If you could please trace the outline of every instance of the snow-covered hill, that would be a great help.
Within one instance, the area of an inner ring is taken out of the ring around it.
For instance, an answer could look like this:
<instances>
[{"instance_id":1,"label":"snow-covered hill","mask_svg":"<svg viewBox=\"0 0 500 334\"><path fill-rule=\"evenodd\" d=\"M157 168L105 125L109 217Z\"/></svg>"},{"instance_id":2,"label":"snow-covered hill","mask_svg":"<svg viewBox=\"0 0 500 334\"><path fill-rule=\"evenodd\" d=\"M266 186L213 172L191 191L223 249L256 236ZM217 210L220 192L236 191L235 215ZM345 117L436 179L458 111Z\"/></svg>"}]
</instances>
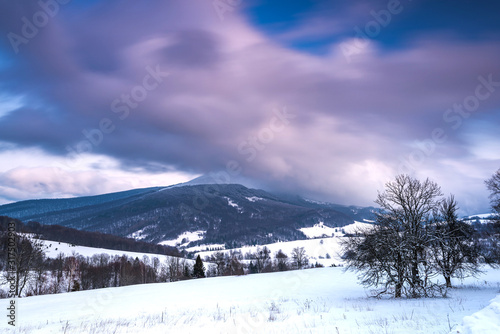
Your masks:
<instances>
[{"instance_id":1,"label":"snow-covered hill","mask_svg":"<svg viewBox=\"0 0 500 334\"><path fill-rule=\"evenodd\" d=\"M17 329L20 333L193 333L447 333L456 329L464 317L472 314L483 308L497 295L500 282L500 271L488 269L486 274L478 279L468 279L447 298L405 300L367 298L366 291L357 283L356 274L337 268L320 268L306 270L232 277L222 277L167 283L141 285L22 298L17 301L19 312ZM5 311L7 300L0 300L0 308ZM487 329L471 333L494 333ZM7 328L6 320L2 320L1 328Z\"/></svg>"},{"instance_id":2,"label":"snow-covered hill","mask_svg":"<svg viewBox=\"0 0 500 334\"><path fill-rule=\"evenodd\" d=\"M340 258L341 244L340 246L341 238L334 237L336 238L323 238L293 241L269 244L257 246L246 246L239 248L224 250L220 250L221 252L228 253L236 251L240 251L244 255L247 253L255 253L259 247L261 249L266 246L271 252L274 259L275 253L281 250L290 257L294 248L300 247L304 247L310 263L313 264L317 262L322 264L325 266L331 266L332 264L339 265L344 261ZM218 251L204 251L202 252L197 252L196 255L200 255L202 259Z\"/></svg>"},{"instance_id":3,"label":"snow-covered hill","mask_svg":"<svg viewBox=\"0 0 500 334\"><path fill-rule=\"evenodd\" d=\"M55 258L61 253L66 256L70 256L73 254L79 254L85 257L91 257L98 254L107 254L112 257L116 255L120 256L125 255L128 257L143 259L145 255L151 260L156 257L163 262L172 257L166 255L156 254L137 252L133 252L90 247L75 245L68 244L68 243L52 241L43 240L43 243L46 247L46 256L50 258ZM194 260L185 260L190 263L194 263Z\"/></svg>"},{"instance_id":4,"label":"snow-covered hill","mask_svg":"<svg viewBox=\"0 0 500 334\"><path fill-rule=\"evenodd\" d=\"M462 218L463 220L472 223L476 223L485 224L493 222L497 217L495 214L491 213L487 213L483 214L479 214L468 216Z\"/></svg>"},{"instance_id":5,"label":"snow-covered hill","mask_svg":"<svg viewBox=\"0 0 500 334\"><path fill-rule=\"evenodd\" d=\"M274 243L256 246L246 246L238 248L217 250L217 245L207 245L200 247L187 248L186 251L195 252L195 255L199 255L204 258L213 254L219 251L226 253L238 251L244 255L248 253L255 253L258 248L267 247L271 252L274 258L275 253L281 250L290 257L294 248L300 247L304 248L311 264L319 263L325 266L340 265L344 262L341 258L341 245L342 239L346 234L353 233L359 230L368 229L374 226L370 223L357 222L340 228L333 228L326 226L321 223L309 228L302 228L301 231L311 239L300 240ZM204 249L215 249L209 251Z\"/></svg>"},{"instance_id":6,"label":"snow-covered hill","mask_svg":"<svg viewBox=\"0 0 500 334\"><path fill-rule=\"evenodd\" d=\"M497 297L492 300L488 306L470 316L466 316L463 320L463 323L457 328L456 333L470 334L479 333L489 333L496 334L500 333L500 293Z\"/></svg>"},{"instance_id":7,"label":"snow-covered hill","mask_svg":"<svg viewBox=\"0 0 500 334\"><path fill-rule=\"evenodd\" d=\"M308 238L329 237L340 237L346 234L352 234L357 232L357 231L371 228L372 224L368 223L358 222L356 221L352 224L350 224L343 227L338 227L334 228L327 226L322 222L316 224L312 227L301 228L300 231L305 234Z\"/></svg>"}]
</instances>

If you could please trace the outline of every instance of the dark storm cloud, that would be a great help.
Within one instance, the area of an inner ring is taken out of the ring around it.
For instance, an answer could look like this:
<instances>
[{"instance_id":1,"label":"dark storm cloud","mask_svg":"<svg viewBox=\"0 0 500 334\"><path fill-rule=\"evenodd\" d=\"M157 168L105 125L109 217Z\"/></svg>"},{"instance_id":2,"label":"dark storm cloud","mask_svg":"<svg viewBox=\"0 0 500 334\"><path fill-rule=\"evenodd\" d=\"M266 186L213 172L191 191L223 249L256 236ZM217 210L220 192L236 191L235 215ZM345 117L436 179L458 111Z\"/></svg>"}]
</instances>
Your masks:
<instances>
[{"instance_id":1,"label":"dark storm cloud","mask_svg":"<svg viewBox=\"0 0 500 334\"><path fill-rule=\"evenodd\" d=\"M246 17L234 10L222 22L208 1L160 1L128 3L117 1L88 5L74 0L64 6L25 44L19 44L17 54L6 36L2 41L0 55L8 55L9 67L0 67L0 85L7 95L22 96L25 105L0 118L0 140L26 147L36 146L68 159L68 166L81 153L97 153L118 159L126 171L139 166L153 172L176 169L199 173L225 169L228 161L238 161L245 175L262 180L274 187L340 202L370 204L375 192L398 171L402 159L406 159L440 127L448 140L438 145L415 169L416 174L442 168L442 160L472 158L478 144L462 134L476 122L498 118L500 70L499 64L500 46L496 29L482 29L476 16L469 18L478 26L473 33L478 39L462 38L461 18L452 7L448 13L457 17L456 22L448 18L439 25L434 12L420 32L417 23L434 5L417 4L412 11L403 12L375 38L365 41L349 62L339 47L341 43L356 43L352 29L370 18L370 10L387 8L387 2L374 3L362 2L342 6L341 10L307 11L276 34L267 35L266 23L256 27L249 25ZM41 10L39 3L18 1L15 5L4 1L0 3L0 35L7 36L11 32L22 33L23 17L30 19ZM283 42L316 34L327 35L328 29L335 30L334 37L323 41L326 52L319 56L306 49L283 47ZM472 113L453 111L453 105L473 96L478 85L490 77L493 83L493 92L483 87L481 92L489 94ZM448 173L459 176L465 172L461 166ZM475 174L475 179L485 176L483 170ZM415 22L410 26L404 26L404 20ZM308 30L307 22L315 23Z\"/></svg>"}]
</instances>

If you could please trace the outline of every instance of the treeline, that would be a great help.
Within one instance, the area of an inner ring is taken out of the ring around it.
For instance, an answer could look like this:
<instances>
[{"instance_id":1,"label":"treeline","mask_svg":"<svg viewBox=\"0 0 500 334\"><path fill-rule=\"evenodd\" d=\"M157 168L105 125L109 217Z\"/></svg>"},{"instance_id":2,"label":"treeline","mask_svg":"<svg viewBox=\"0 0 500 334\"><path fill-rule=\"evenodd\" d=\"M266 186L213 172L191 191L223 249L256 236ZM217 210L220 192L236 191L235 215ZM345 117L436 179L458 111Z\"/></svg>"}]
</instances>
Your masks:
<instances>
[{"instance_id":1,"label":"treeline","mask_svg":"<svg viewBox=\"0 0 500 334\"><path fill-rule=\"evenodd\" d=\"M86 257L75 253L69 256L60 253L56 258L46 258L46 251L47 247L43 241L27 234L9 231L0 233L0 259L1 283L10 285L9 292L0 290L0 297L26 296L50 294L65 292L124 286L136 284L168 282L194 278L196 276L194 271L195 267L187 259L176 257L169 257L163 262L157 257L152 257L145 255L141 258L122 255L111 256L105 253ZM197 277L201 277L199 273Z\"/></svg>"},{"instance_id":2,"label":"treeline","mask_svg":"<svg viewBox=\"0 0 500 334\"><path fill-rule=\"evenodd\" d=\"M27 288L26 295L37 295L114 287L151 283L171 282L193 278L193 266L187 260L173 257L163 262L157 257L150 258L146 255L142 259L125 256L112 256L104 253L86 257L81 255L69 256L59 256L54 259L46 259L42 267L33 278Z\"/></svg>"},{"instance_id":3,"label":"treeline","mask_svg":"<svg viewBox=\"0 0 500 334\"><path fill-rule=\"evenodd\" d=\"M208 276L224 276L274 272L303 269L314 267L323 267L319 262L309 266L309 260L304 247L295 247L290 255L285 254L281 249L274 254L265 246L262 248L258 247L255 253L250 252L243 254L240 250L227 252L216 252L209 256L205 257L205 261L209 262L213 264L208 271Z\"/></svg>"},{"instance_id":4,"label":"treeline","mask_svg":"<svg viewBox=\"0 0 500 334\"><path fill-rule=\"evenodd\" d=\"M163 262L159 258L145 255L141 258L122 255L97 254L89 257L74 253L68 257L61 252L56 258L46 258L46 251L47 247L43 241L27 234L14 232L12 230L0 233L0 269L3 273L1 281L14 287L8 292L0 290L0 298L10 298L14 296L27 296L51 294L149 283L172 282L197 278L220 276L239 275L299 269L323 266L317 263L309 267L309 259L303 247L296 247L289 256L280 250L273 255L267 247L257 248L256 252L243 255L240 251L226 253L216 252L204 260L209 263L206 269L199 255L195 261L177 257L167 257ZM11 265L9 261L13 261L16 265ZM15 250L9 249L14 244Z\"/></svg>"},{"instance_id":5,"label":"treeline","mask_svg":"<svg viewBox=\"0 0 500 334\"><path fill-rule=\"evenodd\" d=\"M158 254L173 256L182 256L178 249L174 247L167 246L149 243L98 232L83 231L58 225L43 225L37 222L29 222L25 224L19 220L4 216L0 216L0 232L7 231L9 222L14 222L16 227L16 231L22 233L28 233L35 234L42 239L90 247L112 249L114 250Z\"/></svg>"}]
</instances>

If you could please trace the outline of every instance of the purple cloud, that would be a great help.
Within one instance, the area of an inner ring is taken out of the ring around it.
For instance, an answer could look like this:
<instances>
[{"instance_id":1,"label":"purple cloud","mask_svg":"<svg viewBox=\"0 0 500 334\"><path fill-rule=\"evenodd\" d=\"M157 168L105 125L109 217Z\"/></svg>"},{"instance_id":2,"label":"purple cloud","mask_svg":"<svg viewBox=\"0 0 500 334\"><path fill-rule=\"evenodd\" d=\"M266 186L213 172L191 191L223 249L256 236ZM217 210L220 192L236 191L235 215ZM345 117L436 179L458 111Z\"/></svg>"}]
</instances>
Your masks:
<instances>
[{"instance_id":1,"label":"purple cloud","mask_svg":"<svg viewBox=\"0 0 500 334\"><path fill-rule=\"evenodd\" d=\"M117 1L83 8L77 3L65 5L29 43L21 45L16 55L7 39L2 41L0 54L7 57L9 66L1 70L0 84L7 94L24 97L24 106L0 118L0 140L24 147L36 147L69 160L86 153L104 155L120 161L123 171L141 167L157 174L157 166L199 174L225 169L229 161L238 161L244 175L267 183L271 189L296 192L338 203L371 205L378 189L398 172L402 161L421 149L419 145L432 137L435 128L442 129L446 140L436 145L420 164L413 164L413 172L422 177L431 175L448 190L463 194L470 208L487 209L486 195L481 183L499 164L497 156L478 166L477 147L472 148L467 141L468 127L498 119L500 69L498 65L500 46L495 36L478 41L458 39L448 33L418 33L404 47L387 50L373 39L348 63L339 48L340 43L351 40L349 36L330 42L330 52L320 56L285 47L250 24L241 12L231 12L231 18L222 22L210 6L201 2L164 1L126 6ZM1 4L0 34L19 31L23 16L32 17L40 8L21 1L21 5ZM467 117L453 110L454 104L464 104L469 96L473 96L482 79L491 81L480 92L489 94ZM310 19L317 23L308 30L302 25L282 39L321 33L322 19ZM285 108L292 117L288 123L270 125L278 110ZM454 184L449 175L465 180L465 184L479 184L471 194ZM97 180L90 189L97 193L106 189L98 187L102 180ZM52 183L41 170L40 178L50 189ZM469 200L478 194L485 198L475 204ZM498 134L498 126L493 125L485 131ZM19 188L30 190L29 186L18 183ZM366 7L355 6L354 13ZM473 167L459 168L465 162Z\"/></svg>"}]
</instances>

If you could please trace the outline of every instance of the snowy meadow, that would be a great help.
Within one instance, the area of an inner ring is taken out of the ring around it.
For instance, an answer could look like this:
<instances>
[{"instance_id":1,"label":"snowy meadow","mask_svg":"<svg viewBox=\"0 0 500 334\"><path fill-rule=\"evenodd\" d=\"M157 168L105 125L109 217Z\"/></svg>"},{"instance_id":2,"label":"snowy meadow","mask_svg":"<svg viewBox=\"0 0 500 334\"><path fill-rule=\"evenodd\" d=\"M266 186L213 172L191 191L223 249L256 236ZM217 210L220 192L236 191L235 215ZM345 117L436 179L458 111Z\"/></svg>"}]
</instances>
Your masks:
<instances>
[{"instance_id":1,"label":"snowy meadow","mask_svg":"<svg viewBox=\"0 0 500 334\"><path fill-rule=\"evenodd\" d=\"M341 268L319 268L305 270L227 277L218 277L186 281L140 285L23 298L18 300L19 310L17 333L252 333L458 333L497 333L500 316L499 304L489 303L500 293L500 270L486 269L486 273L477 279L469 278L463 281L455 281L456 288L452 289L447 298L397 299L377 299L369 297L369 292L359 285L355 273L345 271ZM474 317L466 317L486 308ZM465 316L467 326L461 326Z\"/></svg>"}]
</instances>

